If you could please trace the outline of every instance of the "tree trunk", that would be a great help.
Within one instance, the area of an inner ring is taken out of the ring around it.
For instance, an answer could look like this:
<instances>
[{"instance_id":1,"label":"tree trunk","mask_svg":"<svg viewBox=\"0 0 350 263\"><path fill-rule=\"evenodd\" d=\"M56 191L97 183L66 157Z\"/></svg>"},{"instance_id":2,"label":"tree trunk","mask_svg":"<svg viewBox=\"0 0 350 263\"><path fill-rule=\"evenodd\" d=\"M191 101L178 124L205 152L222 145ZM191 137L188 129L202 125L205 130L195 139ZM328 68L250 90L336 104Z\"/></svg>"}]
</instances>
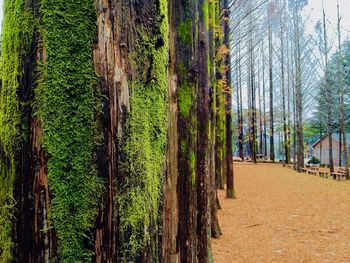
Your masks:
<instances>
[{"instance_id":1,"label":"tree trunk","mask_svg":"<svg viewBox=\"0 0 350 263\"><path fill-rule=\"evenodd\" d=\"M126 10L126 5L121 3L115 5L111 3L109 5L102 0L97 0L97 7L98 12L97 21L98 36L94 51L94 64L96 73L99 75L100 89L104 97L102 102L103 106L103 115L99 117L100 124L103 128L103 134L105 142L100 148L98 152L98 168L105 181L105 187L106 191L101 203L97 222L95 242L95 262L114 262L118 251L118 231L115 227L118 219L115 216L117 211L114 203L117 191L115 182L120 174L118 170L118 165L123 158L120 152L122 146L120 142L116 141L117 136L121 138L125 136L125 132L126 116L130 110L129 87L128 73L130 65L128 59L128 47L117 43L127 43L127 39L130 34L129 28L123 23L123 19L129 15L129 11Z\"/></svg>"},{"instance_id":2,"label":"tree trunk","mask_svg":"<svg viewBox=\"0 0 350 263\"><path fill-rule=\"evenodd\" d=\"M241 61L241 45L239 41L238 45L237 62L238 73L237 71L237 103L238 107L237 107L238 130L238 134L239 156L243 161L244 159L244 141L243 120L243 110L242 89L242 82ZM240 32L239 30L238 35L240 38Z\"/></svg>"},{"instance_id":3,"label":"tree trunk","mask_svg":"<svg viewBox=\"0 0 350 263\"><path fill-rule=\"evenodd\" d=\"M226 163L227 189L226 194L227 198L235 198L234 183L233 161L232 146L233 148L232 141L232 101L231 72L231 67L230 44L230 29L229 24L230 20L229 5L229 0L223 0L223 17L222 22L224 35L224 39L223 44L226 46L227 50L224 61L225 69L225 77L226 99L225 105L226 107L225 111L226 117Z\"/></svg>"},{"instance_id":4,"label":"tree trunk","mask_svg":"<svg viewBox=\"0 0 350 263\"><path fill-rule=\"evenodd\" d=\"M340 129L339 131L339 143L338 148L339 146L339 153L338 151L339 156L338 165L340 168L342 165L342 133Z\"/></svg>"},{"instance_id":5,"label":"tree trunk","mask_svg":"<svg viewBox=\"0 0 350 263\"><path fill-rule=\"evenodd\" d=\"M2 211L0 215L0 262L8 262L11 256L21 262L48 262L55 257L56 247L55 231L50 228L48 213L50 206L51 197L49 192L46 166L47 160L42 147L42 125L37 115L37 110L32 106L35 96L37 77L34 70L39 60L44 60L43 53L42 39L37 27L28 20L24 26L27 27L27 31L19 24L12 19L17 15L24 16L24 12L28 12L32 15L31 19L37 19L38 12L37 7L32 4L28 4L24 7L18 7L8 1L5 5L4 31L2 42L3 48L2 53L3 57L10 55L11 59L2 60L2 70L7 74L12 71L22 72L18 74L11 74L17 79L12 79L3 73L2 86L0 93L0 116L0 130L6 131L0 134L0 182L1 186L0 195L0 206ZM10 117L13 121L13 130L7 130L9 123L4 122L6 116L15 104L19 112L14 112ZM17 98L11 97L11 89L18 87L14 94L18 94ZM11 228L10 221L12 225L12 241L10 235L3 236ZM7 136L17 141L7 142L13 145L6 145ZM6 32L9 27L20 34ZM18 149L13 151L8 148L9 146ZM24 46L20 48L15 46L20 43ZM11 252L11 243L16 245ZM14 207L14 211L6 210ZM8 199L4 199L4 192ZM9 190L13 188L13 192Z\"/></svg>"},{"instance_id":6,"label":"tree trunk","mask_svg":"<svg viewBox=\"0 0 350 263\"><path fill-rule=\"evenodd\" d=\"M321 141L323 136L322 133L322 128L321 119L320 121L320 127L319 125L320 128L320 132L319 137L320 143ZM323 151L322 147L322 143L321 142L320 144L320 164L322 164L322 149Z\"/></svg>"},{"instance_id":7,"label":"tree trunk","mask_svg":"<svg viewBox=\"0 0 350 263\"><path fill-rule=\"evenodd\" d=\"M260 157L263 153L263 126L262 113L261 96L262 96L261 91L261 86L260 81L261 83L260 72L260 68L258 68L258 99L259 111L258 109L259 115L259 149L258 153L260 154Z\"/></svg>"},{"instance_id":8,"label":"tree trunk","mask_svg":"<svg viewBox=\"0 0 350 263\"><path fill-rule=\"evenodd\" d=\"M208 207L209 187L209 119L209 74L208 70L209 46L208 31L209 25L208 16L204 15L209 13L207 0L199 0L196 10L198 10L198 40L197 45L198 89L197 121L197 127L198 131L197 138L196 160L197 186L197 205L198 213L197 224L198 246L198 258L201 262L205 263L209 262L208 253L209 245L210 241L208 233L209 221Z\"/></svg>"},{"instance_id":9,"label":"tree trunk","mask_svg":"<svg viewBox=\"0 0 350 263\"><path fill-rule=\"evenodd\" d=\"M299 173L304 166L304 159L303 124L303 105L302 107L303 102L302 93L301 58L301 49L300 44L301 38L299 30L300 16L297 9L295 9L294 12L295 25L294 23L295 50L294 54L295 58L295 91L296 123L296 137L297 159L297 166L296 168Z\"/></svg>"},{"instance_id":10,"label":"tree trunk","mask_svg":"<svg viewBox=\"0 0 350 263\"><path fill-rule=\"evenodd\" d=\"M176 54L175 61L169 61L176 66L177 96L178 112L178 164L179 174L177 190L178 194L179 218L177 242L178 243L179 257L179 262L197 262L197 234L196 230L197 226L197 195L196 186L198 179L196 169L196 145L197 121L196 114L198 90L196 84L197 75L196 68L196 59L197 45L195 38L197 31L195 19L197 15L194 9L195 6L193 1L182 1L178 0L173 2L173 18L171 23L176 26L177 30L174 29L174 35L177 31L182 33L176 35L174 46L176 49ZM180 223L184 221L188 223Z\"/></svg>"},{"instance_id":11,"label":"tree trunk","mask_svg":"<svg viewBox=\"0 0 350 263\"><path fill-rule=\"evenodd\" d=\"M285 159L284 161L287 165L290 162L289 157L288 137L287 124L286 103L285 90L285 68L284 61L285 63L284 50L284 25L283 14L281 14L280 24L280 34L281 54L281 79L282 99L282 105L283 123L283 127L284 141L283 145L284 149L284 155Z\"/></svg>"},{"instance_id":12,"label":"tree trunk","mask_svg":"<svg viewBox=\"0 0 350 263\"><path fill-rule=\"evenodd\" d=\"M178 158L178 144L179 140L178 117L178 101L177 94L178 90L177 73L177 50L176 46L177 40L177 20L179 15L178 10L178 1L169 1L169 56L168 79L168 130L167 161L167 169L165 183L163 213L163 224L162 247L162 262L178 263L179 253L177 245L177 240L179 224L179 211L177 191L177 186L179 177Z\"/></svg>"},{"instance_id":13,"label":"tree trunk","mask_svg":"<svg viewBox=\"0 0 350 263\"><path fill-rule=\"evenodd\" d=\"M271 21L269 20L268 24L269 52L269 76L270 88L269 92L270 108L270 154L270 159L273 163L275 161L274 140L274 122L273 101L273 59L272 38L272 34Z\"/></svg>"},{"instance_id":14,"label":"tree trunk","mask_svg":"<svg viewBox=\"0 0 350 263\"><path fill-rule=\"evenodd\" d=\"M223 190L224 188L226 176L225 153L225 140L226 136L225 132L225 117L226 119L225 110L225 88L223 83L224 75L222 70L224 61L222 53L223 41L221 34L216 34L215 44L216 44L216 75L216 81L217 85L216 92L216 106L217 110L216 119L216 143L215 141L216 155L215 159L216 167L215 165L216 173L216 184L218 188ZM216 5L217 5L216 16L216 24L221 31L222 29L220 25L221 20L221 0L217 0Z\"/></svg>"},{"instance_id":15,"label":"tree trunk","mask_svg":"<svg viewBox=\"0 0 350 263\"><path fill-rule=\"evenodd\" d=\"M332 104L333 104L329 81L328 56L328 47L326 25L326 19L325 10L322 1L323 17L323 34L324 46L325 68L325 81L327 97L327 104L328 108L327 117L327 125L329 140L329 167L331 172L334 172L333 152L332 137L333 130L332 123Z\"/></svg>"},{"instance_id":16,"label":"tree trunk","mask_svg":"<svg viewBox=\"0 0 350 263\"><path fill-rule=\"evenodd\" d=\"M266 94L265 77L265 61L264 56L262 60L263 74L262 72L263 76L263 117L264 129L263 133L264 147L264 155L266 158L268 154L267 151L267 126L266 109ZM263 47L264 49L264 46Z\"/></svg>"},{"instance_id":17,"label":"tree trunk","mask_svg":"<svg viewBox=\"0 0 350 263\"><path fill-rule=\"evenodd\" d=\"M242 100L243 102L242 95L242 85L241 74L242 76L241 69L241 63L239 58L239 60L239 99L241 103L240 102L240 106L239 125L239 151L240 157L243 161L244 159L244 130L243 109L243 105Z\"/></svg>"},{"instance_id":18,"label":"tree trunk","mask_svg":"<svg viewBox=\"0 0 350 263\"><path fill-rule=\"evenodd\" d=\"M287 140L288 154L287 158L291 163L291 104L290 106L291 102L291 76L290 57L289 49L290 47L289 42L289 38L287 38L287 83L287 128Z\"/></svg>"},{"instance_id":19,"label":"tree trunk","mask_svg":"<svg viewBox=\"0 0 350 263\"><path fill-rule=\"evenodd\" d=\"M209 62L210 89L210 134L209 138L210 142L210 172L209 170L210 182L209 186L210 188L210 204L210 224L211 228L210 235L213 238L218 238L221 234L217 213L218 208L217 206L219 202L217 194L216 175L216 158L215 160L216 129L217 125L216 121L217 117L216 98L217 89L216 72L217 70L215 61L216 51L217 47L215 37L215 29L221 24L217 23L217 17L219 13L219 5L215 1L211 1L208 6L209 10ZM221 166L220 162L218 165Z\"/></svg>"},{"instance_id":20,"label":"tree trunk","mask_svg":"<svg viewBox=\"0 0 350 263\"><path fill-rule=\"evenodd\" d=\"M343 143L344 159L346 178L350 180L349 171L349 157L348 150L346 133L345 128L345 114L344 95L345 91L344 90L344 74L342 62L342 58L341 35L340 25L341 19L339 13L339 3L337 0L337 13L338 21L337 25L338 37L338 51L339 55L338 59L339 77L340 92L339 90L340 100L339 110L340 112L340 134L342 134L343 138Z\"/></svg>"}]
</instances>

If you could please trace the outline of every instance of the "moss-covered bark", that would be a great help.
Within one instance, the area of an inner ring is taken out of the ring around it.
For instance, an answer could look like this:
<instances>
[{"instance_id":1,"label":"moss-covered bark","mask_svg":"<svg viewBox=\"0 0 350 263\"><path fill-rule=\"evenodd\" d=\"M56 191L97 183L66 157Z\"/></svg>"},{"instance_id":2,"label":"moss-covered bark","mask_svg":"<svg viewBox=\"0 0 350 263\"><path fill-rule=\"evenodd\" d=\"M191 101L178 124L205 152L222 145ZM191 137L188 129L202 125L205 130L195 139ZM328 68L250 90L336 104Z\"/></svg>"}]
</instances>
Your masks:
<instances>
[{"instance_id":1,"label":"moss-covered bark","mask_svg":"<svg viewBox=\"0 0 350 263\"><path fill-rule=\"evenodd\" d=\"M178 158L179 169L178 186L179 218L179 230L178 238L180 262L197 262L197 238L196 234L197 222L196 212L197 206L196 187L197 179L195 167L196 167L196 158L195 149L196 145L197 123L196 112L197 86L196 65L195 56L197 33L195 22L196 13L194 9L195 5L195 1L174 1L174 13L172 23L176 32L175 61L174 61L177 83L177 99L179 111L178 114L178 128L179 138L178 143L179 147ZM181 222L187 222L185 225Z\"/></svg>"},{"instance_id":2,"label":"moss-covered bark","mask_svg":"<svg viewBox=\"0 0 350 263\"><path fill-rule=\"evenodd\" d=\"M124 262L136 261L153 262L159 262L161 245L158 239L161 232L161 205L163 194L163 182L165 171L165 160L167 137L167 108L168 86L167 74L168 54L168 1L154 1L153 0L130 4L134 12L134 20L130 20L134 41L129 44L129 58L133 72L130 76L130 112L126 115L125 134L125 141L121 150L125 155L125 159L120 163L124 176L118 178L118 185L117 198L120 240L120 260ZM154 20L149 20L150 16Z\"/></svg>"},{"instance_id":3,"label":"moss-covered bark","mask_svg":"<svg viewBox=\"0 0 350 263\"><path fill-rule=\"evenodd\" d=\"M217 18L219 15L219 5L218 1L210 1L209 4L209 44L210 82L211 83L210 90L210 155L210 207L211 237L218 238L221 234L220 228L217 215L218 203L216 179L216 166L221 167L221 163L216 161L216 147L217 117L218 113L217 104L217 84L216 73L217 69L215 60L216 50L217 45L215 39L216 29L221 25L216 24Z\"/></svg>"},{"instance_id":4,"label":"moss-covered bark","mask_svg":"<svg viewBox=\"0 0 350 263\"><path fill-rule=\"evenodd\" d=\"M229 24L230 18L230 13L229 0L223 0L222 7L222 24L224 36L223 39L223 43L226 49L224 57L224 61L225 71L224 75L225 87L225 116L226 124L225 122L226 138L226 148L225 146L226 154L225 152L226 158L227 194L225 195L229 198L235 198L234 182L233 159L233 151L232 138L233 134L232 129L232 91L231 70L230 37L230 28Z\"/></svg>"},{"instance_id":5,"label":"moss-covered bark","mask_svg":"<svg viewBox=\"0 0 350 263\"><path fill-rule=\"evenodd\" d=\"M224 61L225 49L223 45L223 29L221 25L222 1L218 0L216 8L216 19L215 26L216 24L215 37L215 62L216 74L215 74L217 86L216 89L216 107L217 111L216 118L215 158L216 165L215 170L216 186L220 189L224 189L225 179L226 181L225 156L226 151L225 146L226 137L225 116L225 94L224 67Z\"/></svg>"},{"instance_id":6,"label":"moss-covered bark","mask_svg":"<svg viewBox=\"0 0 350 263\"><path fill-rule=\"evenodd\" d=\"M5 10L2 36L3 40L1 69L2 81L0 107L0 186L0 208L1 212L0 219L0 262L8 262L12 259L21 262L43 262L54 258L55 252L55 238L49 222L50 198L48 188L47 173L45 167L46 159L41 145L42 133L41 123L38 117L38 105L34 99L37 92L36 88L37 74L37 60L41 60L43 52L40 31L40 23L38 13L39 6L31 1L5 1Z\"/></svg>"},{"instance_id":7,"label":"moss-covered bark","mask_svg":"<svg viewBox=\"0 0 350 263\"><path fill-rule=\"evenodd\" d=\"M197 182L196 186L197 194L197 204L198 216L197 220L198 250L198 259L204 263L209 262L210 258L209 250L210 242L209 228L210 224L209 203L209 187L210 179L209 168L210 150L209 143L210 137L209 120L210 122L209 93L210 78L209 71L209 38L208 34L209 24L208 12L209 14L208 1L206 0L198 0L198 32L197 51L198 83L198 94L197 117L197 128L198 136L200 133L200 140L197 141L196 158L196 164Z\"/></svg>"},{"instance_id":8,"label":"moss-covered bark","mask_svg":"<svg viewBox=\"0 0 350 263\"><path fill-rule=\"evenodd\" d=\"M91 251L88 247L89 231L93 224L98 196L101 189L92 161L92 153L94 142L94 102L93 87L95 76L92 65L92 40L95 32L94 27L95 15L93 2L89 1L83 3L42 1L34 4L30 1L6 1L5 6L3 33L2 72L3 80L1 92L1 141L4 156L0 166L5 167L1 176L1 189L6 186L7 196L0 204L3 211L14 217L1 217L5 222L5 228L0 230L1 240L1 259L6 263L12 257L22 262L44 262L53 258L51 228L48 220L53 220L53 225L58 238L58 259L63 262L85 262L91 258ZM13 199L16 203L16 213L9 211ZM48 184L50 188L52 209L49 208ZM13 221L12 232L8 224ZM45 156L41 146L43 141ZM41 35L43 33L43 47ZM48 170L49 184L47 181Z\"/></svg>"},{"instance_id":9,"label":"moss-covered bark","mask_svg":"<svg viewBox=\"0 0 350 263\"><path fill-rule=\"evenodd\" d=\"M1 69L0 108L0 211L0 262L7 262L11 260L12 256L12 249L14 245L11 238L12 234L14 208L15 202L13 188L14 183L18 169L16 165L18 159L21 144L26 136L23 130L26 126L21 126L23 116L21 110L21 99L18 95L19 91L22 87L21 83L24 73L24 55L30 45L26 37L31 35L33 29L29 24L30 10L25 8L25 0L13 1L8 0L4 2L4 10L6 14L3 23L2 46Z\"/></svg>"}]
</instances>

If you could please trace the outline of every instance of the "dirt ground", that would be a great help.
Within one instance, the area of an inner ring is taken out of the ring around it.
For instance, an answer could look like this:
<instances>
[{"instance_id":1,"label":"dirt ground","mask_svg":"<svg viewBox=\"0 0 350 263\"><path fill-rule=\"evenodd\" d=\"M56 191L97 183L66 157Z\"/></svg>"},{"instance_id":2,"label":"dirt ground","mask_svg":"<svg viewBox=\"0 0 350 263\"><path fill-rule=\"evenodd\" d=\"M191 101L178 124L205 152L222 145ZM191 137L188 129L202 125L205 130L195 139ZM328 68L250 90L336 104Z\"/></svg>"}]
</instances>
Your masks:
<instances>
[{"instance_id":1,"label":"dirt ground","mask_svg":"<svg viewBox=\"0 0 350 263\"><path fill-rule=\"evenodd\" d=\"M237 196L236 200L226 200L224 191L219 192L222 209L219 213L219 219L223 236L217 240L213 240L212 244L215 263L245 262L243 263L264 262L328 262L332 263L341 262L350 262L350 182L340 182L321 178L317 176L296 173L291 168L284 168L280 165L268 164L257 164L235 163L235 184Z\"/></svg>"}]
</instances>

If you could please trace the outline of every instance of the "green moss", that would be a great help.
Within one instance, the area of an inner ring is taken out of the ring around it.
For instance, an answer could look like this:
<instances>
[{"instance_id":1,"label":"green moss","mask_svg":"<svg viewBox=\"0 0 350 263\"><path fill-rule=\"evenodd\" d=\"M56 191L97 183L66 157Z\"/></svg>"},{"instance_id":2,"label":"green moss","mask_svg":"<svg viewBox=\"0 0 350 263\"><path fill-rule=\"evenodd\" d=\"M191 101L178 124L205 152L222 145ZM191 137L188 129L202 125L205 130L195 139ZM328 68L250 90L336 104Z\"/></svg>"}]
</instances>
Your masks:
<instances>
[{"instance_id":1,"label":"green moss","mask_svg":"<svg viewBox=\"0 0 350 263\"><path fill-rule=\"evenodd\" d=\"M120 231L122 234L122 256L123 262L135 261L138 256L154 234L149 231L158 231L158 227L154 220L158 218L158 211L161 189L161 176L163 172L164 154L164 150L166 139L164 136L164 131L159 134L154 134L154 126L159 127L157 121L152 118L152 113L149 107L152 101L155 103L162 103L159 100L152 98L150 93L146 94L140 93L140 89L146 88L140 83L133 83L132 87L134 92L131 102L132 109L128 117L127 125L128 137L124 150L127 154L128 164L123 164L124 169L128 171L128 177L125 182L120 184L118 197L120 224ZM163 107L158 104L157 107Z\"/></svg>"},{"instance_id":2,"label":"green moss","mask_svg":"<svg viewBox=\"0 0 350 263\"><path fill-rule=\"evenodd\" d=\"M203 3L202 10L204 18L204 25L206 30L209 30L209 5L208 1L210 0L205 0Z\"/></svg>"},{"instance_id":3,"label":"green moss","mask_svg":"<svg viewBox=\"0 0 350 263\"><path fill-rule=\"evenodd\" d=\"M20 87L20 81L23 75L23 57L29 46L29 41L33 33L35 22L31 10L25 8L25 0L4 0L4 17L2 33L1 76L0 101L0 263L10 262L12 257L11 252L13 245L11 238L12 224L14 204L13 195L13 186L16 174L16 167L15 160L18 148L27 135L23 129L25 121L22 121L22 115L20 109L21 105L17 94Z\"/></svg>"},{"instance_id":4,"label":"green moss","mask_svg":"<svg viewBox=\"0 0 350 263\"><path fill-rule=\"evenodd\" d=\"M212 250L211 248L208 248L208 263L214 263L214 259L213 255Z\"/></svg>"},{"instance_id":5,"label":"green moss","mask_svg":"<svg viewBox=\"0 0 350 263\"><path fill-rule=\"evenodd\" d=\"M126 177L118 182L117 209L120 222L120 240L121 248L119 257L121 262L137 262L142 257L142 253L147 249L151 262L159 262L159 251L160 247L159 240L161 221L160 208L162 197L162 189L164 173L167 136L167 110L168 84L167 75L168 53L168 34L167 1L161 0L158 13L152 26L152 32L159 32L153 35L145 28L137 28L136 43L135 49L131 55L134 68L137 73L130 85L130 112L127 117L126 128L126 141L122 148L127 159L119 165ZM162 43L162 45L155 44Z\"/></svg>"},{"instance_id":6,"label":"green moss","mask_svg":"<svg viewBox=\"0 0 350 263\"><path fill-rule=\"evenodd\" d=\"M213 28L213 29L215 33L216 19L216 8L217 2L214 0L209 0L209 23L212 28ZM213 43L213 47L214 45L216 43Z\"/></svg>"},{"instance_id":7,"label":"green moss","mask_svg":"<svg viewBox=\"0 0 350 263\"><path fill-rule=\"evenodd\" d=\"M196 183L196 174L195 170L196 166L196 159L195 154L192 150L192 152L190 152L190 156L189 160L191 172L191 175L192 187L195 187Z\"/></svg>"},{"instance_id":8,"label":"green moss","mask_svg":"<svg viewBox=\"0 0 350 263\"><path fill-rule=\"evenodd\" d=\"M212 90L213 94L212 97L212 101L211 110L213 111L214 115L216 115L218 110L217 107L217 95L216 97L217 91L217 82L215 78L212 82Z\"/></svg>"},{"instance_id":9,"label":"green moss","mask_svg":"<svg viewBox=\"0 0 350 263\"><path fill-rule=\"evenodd\" d=\"M178 104L180 113L180 117L187 118L194 103L194 85L189 83L188 72L188 70L185 64L181 62L179 62L177 66L177 71L179 75L179 80L180 80L178 84L179 85L178 92Z\"/></svg>"},{"instance_id":10,"label":"green moss","mask_svg":"<svg viewBox=\"0 0 350 263\"><path fill-rule=\"evenodd\" d=\"M102 189L102 185L92 161L92 155L94 144L94 105L95 101L93 90L96 80L93 68L92 49L96 18L94 1L90 0L75 1L71 0L42 0L40 8L44 39L44 46L46 53L46 60L41 70L42 74L37 92L38 97L39 113L43 126L43 146L48 156L48 171L49 185L52 196L51 204L52 208L51 213L53 224L58 240L58 259L62 262L91 262L93 252L87 249L91 241L91 234L89 230L93 227L97 211L97 206Z\"/></svg>"},{"instance_id":11,"label":"green moss","mask_svg":"<svg viewBox=\"0 0 350 263\"><path fill-rule=\"evenodd\" d=\"M178 35L183 44L191 44L192 42L192 22L189 18L188 20L180 22L178 28Z\"/></svg>"},{"instance_id":12,"label":"green moss","mask_svg":"<svg viewBox=\"0 0 350 263\"><path fill-rule=\"evenodd\" d=\"M226 196L227 198L236 199L236 195L234 190L232 189L230 190L228 190Z\"/></svg>"},{"instance_id":13,"label":"green moss","mask_svg":"<svg viewBox=\"0 0 350 263\"><path fill-rule=\"evenodd\" d=\"M196 114L190 114L194 111L195 101L195 87L189 83L188 72L184 63L179 63L177 66L177 70L179 77L178 101L179 113L179 118L186 120L186 129L188 132L187 134L181 137L180 145L181 155L189 168L189 178L193 187L195 187L196 181L196 172L195 167L196 163L196 159L194 151L193 152L194 147L191 143L192 139L196 137Z\"/></svg>"},{"instance_id":14,"label":"green moss","mask_svg":"<svg viewBox=\"0 0 350 263\"><path fill-rule=\"evenodd\" d=\"M191 107L193 102L192 101L192 87L186 82L179 88L178 93L178 99L179 111L182 117L188 117L190 113Z\"/></svg>"}]
</instances>

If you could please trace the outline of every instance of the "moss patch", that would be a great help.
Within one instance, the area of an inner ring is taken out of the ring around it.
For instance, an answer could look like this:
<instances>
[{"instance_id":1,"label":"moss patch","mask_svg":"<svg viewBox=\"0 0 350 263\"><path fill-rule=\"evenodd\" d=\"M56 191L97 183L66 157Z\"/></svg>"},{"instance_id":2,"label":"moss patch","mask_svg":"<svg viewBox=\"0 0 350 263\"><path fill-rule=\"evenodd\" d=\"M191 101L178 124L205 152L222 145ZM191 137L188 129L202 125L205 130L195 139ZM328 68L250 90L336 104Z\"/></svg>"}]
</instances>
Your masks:
<instances>
[{"instance_id":1,"label":"moss patch","mask_svg":"<svg viewBox=\"0 0 350 263\"><path fill-rule=\"evenodd\" d=\"M180 86L178 93L178 99L179 111L181 115L181 116L186 118L189 116L192 104L192 87L186 82Z\"/></svg>"},{"instance_id":2,"label":"moss patch","mask_svg":"<svg viewBox=\"0 0 350 263\"><path fill-rule=\"evenodd\" d=\"M228 190L226 196L228 198L235 199L236 197L235 191L232 189L230 190Z\"/></svg>"},{"instance_id":3,"label":"moss patch","mask_svg":"<svg viewBox=\"0 0 350 263\"><path fill-rule=\"evenodd\" d=\"M196 157L194 152L193 151L190 153L189 164L190 162L191 176L192 187L194 188L196 184L196 174L195 170L196 166Z\"/></svg>"},{"instance_id":4,"label":"moss patch","mask_svg":"<svg viewBox=\"0 0 350 263\"><path fill-rule=\"evenodd\" d=\"M91 262L92 252L87 247L91 245L91 234L89 230L93 227L102 185L92 161L92 153L94 145L94 99L93 88L96 82L93 68L92 49L96 18L94 1L90 0L75 1L71 0L42 0L40 9L42 20L46 60L42 69L42 78L39 84L38 92L41 118L43 126L43 146L48 155L48 170L49 184L52 195L52 207L51 216L58 239L58 257L61 262Z\"/></svg>"},{"instance_id":5,"label":"moss patch","mask_svg":"<svg viewBox=\"0 0 350 263\"><path fill-rule=\"evenodd\" d=\"M206 30L209 30L209 3L208 1L210 0L205 0L203 3L202 9L204 18L204 25Z\"/></svg>"},{"instance_id":6,"label":"moss patch","mask_svg":"<svg viewBox=\"0 0 350 263\"><path fill-rule=\"evenodd\" d=\"M183 43L184 44L191 44L192 42L192 28L191 30L192 25L192 21L189 19L185 21L181 21L178 27L178 35L180 39Z\"/></svg>"}]
</instances>

